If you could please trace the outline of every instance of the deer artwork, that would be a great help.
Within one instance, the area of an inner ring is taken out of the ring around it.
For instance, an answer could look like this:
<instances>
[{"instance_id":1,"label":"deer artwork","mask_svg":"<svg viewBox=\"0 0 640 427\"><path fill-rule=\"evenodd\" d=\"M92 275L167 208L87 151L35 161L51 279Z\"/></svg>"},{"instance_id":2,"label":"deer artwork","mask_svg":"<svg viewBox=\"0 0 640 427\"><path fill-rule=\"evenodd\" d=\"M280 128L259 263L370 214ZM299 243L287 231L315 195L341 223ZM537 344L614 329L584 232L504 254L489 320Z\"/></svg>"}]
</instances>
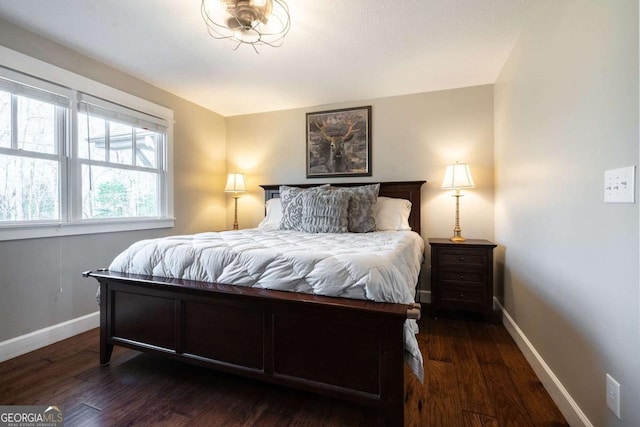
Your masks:
<instances>
[{"instance_id":1,"label":"deer artwork","mask_svg":"<svg viewBox=\"0 0 640 427\"><path fill-rule=\"evenodd\" d=\"M325 119L315 122L316 128L320 131L323 140L329 144L329 154L326 161L327 172L332 173L349 172L351 168L350 162L345 151L345 143L349 142L353 139L355 132L359 132L360 128L355 128L356 123L353 119L349 118L344 121L347 130L343 132L342 128L338 132L335 130L329 130L330 126Z\"/></svg>"}]
</instances>

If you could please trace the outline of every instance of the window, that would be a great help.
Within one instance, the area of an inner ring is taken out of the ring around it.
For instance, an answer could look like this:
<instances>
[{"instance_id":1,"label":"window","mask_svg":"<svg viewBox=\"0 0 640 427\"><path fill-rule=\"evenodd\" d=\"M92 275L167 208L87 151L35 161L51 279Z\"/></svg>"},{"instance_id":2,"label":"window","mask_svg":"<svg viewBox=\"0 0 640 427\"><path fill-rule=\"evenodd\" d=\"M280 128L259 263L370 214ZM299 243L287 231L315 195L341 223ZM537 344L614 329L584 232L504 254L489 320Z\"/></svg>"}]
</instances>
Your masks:
<instances>
[{"instance_id":1,"label":"window","mask_svg":"<svg viewBox=\"0 0 640 427\"><path fill-rule=\"evenodd\" d=\"M164 227L173 226L172 210L171 177L168 171L167 155L170 151L172 112L111 88L74 75L81 83L73 89L0 67L0 240L18 238ZM96 94L84 91L85 87L96 89Z\"/></svg>"},{"instance_id":2,"label":"window","mask_svg":"<svg viewBox=\"0 0 640 427\"><path fill-rule=\"evenodd\" d=\"M164 168L164 152L166 128L162 122L153 117L83 94L79 94L77 129L78 155L81 171L82 219L156 217L161 216L163 200L162 195L162 184Z\"/></svg>"},{"instance_id":3,"label":"window","mask_svg":"<svg viewBox=\"0 0 640 427\"><path fill-rule=\"evenodd\" d=\"M6 78L10 76L16 77L14 73L5 73L6 77L0 77L0 222L32 222L61 220L61 183L64 142L66 138L66 126L69 109L69 98L49 91L36 88ZM64 88L56 88L61 93L67 93ZM50 89L52 85L47 85L43 83L43 87Z\"/></svg>"}]
</instances>

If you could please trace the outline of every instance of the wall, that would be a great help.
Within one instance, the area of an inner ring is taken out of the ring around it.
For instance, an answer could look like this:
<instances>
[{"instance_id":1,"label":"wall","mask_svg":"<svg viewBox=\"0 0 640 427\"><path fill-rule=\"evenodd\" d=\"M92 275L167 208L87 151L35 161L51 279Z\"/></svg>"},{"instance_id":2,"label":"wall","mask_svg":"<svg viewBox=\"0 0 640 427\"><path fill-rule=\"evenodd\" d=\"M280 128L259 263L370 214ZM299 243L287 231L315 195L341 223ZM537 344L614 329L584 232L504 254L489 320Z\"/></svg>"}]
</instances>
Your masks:
<instances>
[{"instance_id":1,"label":"wall","mask_svg":"<svg viewBox=\"0 0 640 427\"><path fill-rule=\"evenodd\" d=\"M124 73L21 28L7 21L0 20L0 44L6 47L132 94L174 110L174 172L175 228L173 229L0 242L0 342L4 340L81 316L96 311L95 295L97 281L81 278L81 271L107 266L112 258L133 241L168 234L177 234L224 229L226 220L225 201L222 191L225 178L225 122L223 117Z\"/></svg>"},{"instance_id":2,"label":"wall","mask_svg":"<svg viewBox=\"0 0 640 427\"><path fill-rule=\"evenodd\" d=\"M621 0L613 2L587 1L542 1L536 5L495 85L495 178L496 188L495 237L501 246L499 264L503 268L504 290L501 298L505 308L594 426L640 426L640 397L639 274L639 204L603 204L603 174L604 170L637 164L639 155L638 56L638 0ZM605 373L609 373L622 384L622 419L618 420L605 406Z\"/></svg>"},{"instance_id":3,"label":"wall","mask_svg":"<svg viewBox=\"0 0 640 427\"><path fill-rule=\"evenodd\" d=\"M294 184L308 182L328 182L345 179L306 179L305 144L305 113L366 105L372 105L372 177L350 179L355 182L427 180L422 189L422 237L449 237L453 233L455 201L450 192L440 189L446 165L457 161L469 163L477 188L465 192L461 202L461 225L466 237L493 239L493 85L474 87L319 106L308 108L232 117L227 119L227 169L246 173L250 193L239 198L238 204L240 228L255 227L264 216L264 194L258 184ZM227 224L230 229L233 216L231 202Z\"/></svg>"}]
</instances>

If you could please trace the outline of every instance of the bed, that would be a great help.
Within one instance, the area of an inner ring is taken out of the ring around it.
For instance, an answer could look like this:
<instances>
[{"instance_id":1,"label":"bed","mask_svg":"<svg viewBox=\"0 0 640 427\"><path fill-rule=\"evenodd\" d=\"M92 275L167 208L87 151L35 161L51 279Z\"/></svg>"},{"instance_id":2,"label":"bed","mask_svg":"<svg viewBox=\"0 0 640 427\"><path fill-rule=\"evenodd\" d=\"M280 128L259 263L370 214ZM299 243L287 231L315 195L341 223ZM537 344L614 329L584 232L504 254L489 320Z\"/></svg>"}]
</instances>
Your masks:
<instances>
[{"instance_id":1,"label":"bed","mask_svg":"<svg viewBox=\"0 0 640 427\"><path fill-rule=\"evenodd\" d=\"M414 303L389 303L217 283L208 281L170 278L149 274L134 274L101 269L82 273L98 280L100 287L100 363L108 365L114 345L121 346L214 368L221 371L343 399L370 406L380 411L390 425L404 425L404 386L405 330L407 319L417 319L420 315L419 305ZM409 223L412 230L420 234L420 188L425 181L380 183L379 196L411 201ZM265 201L279 197L280 185L264 185ZM335 187L360 186L364 183L331 183ZM315 185L303 184L295 187L309 188Z\"/></svg>"}]
</instances>

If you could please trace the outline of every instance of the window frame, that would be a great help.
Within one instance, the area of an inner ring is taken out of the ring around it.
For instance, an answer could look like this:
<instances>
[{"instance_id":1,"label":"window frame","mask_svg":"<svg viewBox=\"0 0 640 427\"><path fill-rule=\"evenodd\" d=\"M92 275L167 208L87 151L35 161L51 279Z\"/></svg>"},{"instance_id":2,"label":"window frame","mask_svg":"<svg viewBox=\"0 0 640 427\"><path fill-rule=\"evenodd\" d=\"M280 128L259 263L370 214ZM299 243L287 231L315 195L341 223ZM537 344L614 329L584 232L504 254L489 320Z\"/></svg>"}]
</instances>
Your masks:
<instances>
[{"instance_id":1,"label":"window frame","mask_svg":"<svg viewBox=\"0 0 640 427\"><path fill-rule=\"evenodd\" d=\"M172 228L175 222L173 206L173 111L167 108L39 60L4 47L0 46L1 67L3 72L15 73L15 79L23 83L46 90L50 90L48 86L65 89L70 95L70 103L66 117L66 133L57 149L60 170L59 183L60 220L27 221L0 223L0 241L112 232L168 228ZM156 118L166 126L163 158L163 164L158 164L159 169L160 215L156 217L142 217L82 219L82 196L81 167L83 159L79 158L77 119L78 119L78 92L106 100L110 103Z\"/></svg>"}]
</instances>

